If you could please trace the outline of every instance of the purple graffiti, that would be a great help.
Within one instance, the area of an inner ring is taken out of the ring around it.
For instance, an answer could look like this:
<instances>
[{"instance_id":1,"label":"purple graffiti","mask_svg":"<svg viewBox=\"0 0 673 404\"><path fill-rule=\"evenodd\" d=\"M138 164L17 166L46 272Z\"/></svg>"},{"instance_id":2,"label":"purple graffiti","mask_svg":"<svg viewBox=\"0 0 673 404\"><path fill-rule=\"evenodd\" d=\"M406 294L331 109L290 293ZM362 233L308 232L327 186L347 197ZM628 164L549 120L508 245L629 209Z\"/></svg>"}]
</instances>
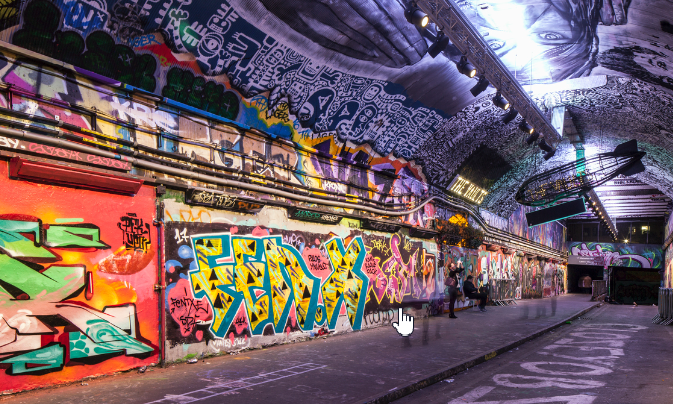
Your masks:
<instances>
[{"instance_id":1,"label":"purple graffiti","mask_svg":"<svg viewBox=\"0 0 673 404\"><path fill-rule=\"evenodd\" d=\"M579 247L574 245L571 249L571 255L584 256L603 257L607 266L611 265L612 263L616 264L619 260L626 259L630 259L639 263L642 268L652 268L652 261L645 257L635 254L622 254L617 251L604 251L602 246L599 244L594 247L596 249L590 250L584 242Z\"/></svg>"}]
</instances>

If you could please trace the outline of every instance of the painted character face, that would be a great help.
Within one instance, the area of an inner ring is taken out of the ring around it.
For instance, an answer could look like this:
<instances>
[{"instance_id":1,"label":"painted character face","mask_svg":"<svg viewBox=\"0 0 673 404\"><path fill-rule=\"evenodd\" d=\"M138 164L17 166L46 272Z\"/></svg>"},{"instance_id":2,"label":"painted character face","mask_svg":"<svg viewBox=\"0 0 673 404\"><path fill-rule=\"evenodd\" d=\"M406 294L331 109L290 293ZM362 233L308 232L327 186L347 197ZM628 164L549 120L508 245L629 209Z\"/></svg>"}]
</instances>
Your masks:
<instances>
[{"instance_id":1,"label":"painted character face","mask_svg":"<svg viewBox=\"0 0 673 404\"><path fill-rule=\"evenodd\" d=\"M372 84L365 92L363 95L363 99L367 101L371 101L372 100L380 93L382 89L380 85L376 84Z\"/></svg>"},{"instance_id":2,"label":"painted character face","mask_svg":"<svg viewBox=\"0 0 673 404\"><path fill-rule=\"evenodd\" d=\"M572 65L575 71L585 63L578 63L577 58L590 58L586 48L591 49L596 23L590 20L587 10L592 8L593 0L579 0L572 3L566 0L464 0L458 3L463 11L476 27L490 46L510 70L515 71L520 79L524 78L524 83L532 78L533 82L546 82L562 80L573 72L568 72L566 67Z\"/></svg>"}]
</instances>

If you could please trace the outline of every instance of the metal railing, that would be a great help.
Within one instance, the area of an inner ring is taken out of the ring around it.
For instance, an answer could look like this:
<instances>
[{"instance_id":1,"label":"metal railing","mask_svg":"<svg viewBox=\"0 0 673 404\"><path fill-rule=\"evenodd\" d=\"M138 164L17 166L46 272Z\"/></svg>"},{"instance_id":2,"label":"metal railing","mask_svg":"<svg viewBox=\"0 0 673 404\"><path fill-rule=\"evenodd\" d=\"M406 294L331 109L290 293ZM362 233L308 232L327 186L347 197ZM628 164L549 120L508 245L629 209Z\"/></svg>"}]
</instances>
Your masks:
<instances>
[{"instance_id":1,"label":"metal railing","mask_svg":"<svg viewBox=\"0 0 673 404\"><path fill-rule=\"evenodd\" d=\"M659 288L658 309L658 314L652 319L652 323L665 325L669 325L673 323L673 288Z\"/></svg>"},{"instance_id":2,"label":"metal railing","mask_svg":"<svg viewBox=\"0 0 673 404\"><path fill-rule=\"evenodd\" d=\"M515 280L499 279L492 279L489 281L490 289L489 300L495 305L505 306L508 305L516 304L515 300L517 283Z\"/></svg>"},{"instance_id":3,"label":"metal railing","mask_svg":"<svg viewBox=\"0 0 673 404\"><path fill-rule=\"evenodd\" d=\"M605 280L596 280L592 281L592 300L596 299L602 295L607 294L607 281Z\"/></svg>"}]
</instances>

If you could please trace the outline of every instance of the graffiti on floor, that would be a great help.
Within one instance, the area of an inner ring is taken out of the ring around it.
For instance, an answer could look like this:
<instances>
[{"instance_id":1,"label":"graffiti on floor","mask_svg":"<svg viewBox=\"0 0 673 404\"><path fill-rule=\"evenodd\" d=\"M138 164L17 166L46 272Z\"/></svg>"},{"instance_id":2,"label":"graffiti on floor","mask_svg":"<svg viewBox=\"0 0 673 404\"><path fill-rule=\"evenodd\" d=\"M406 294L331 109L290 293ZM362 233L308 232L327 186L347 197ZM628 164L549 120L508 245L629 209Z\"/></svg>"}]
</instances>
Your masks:
<instances>
[{"instance_id":1,"label":"graffiti on floor","mask_svg":"<svg viewBox=\"0 0 673 404\"><path fill-rule=\"evenodd\" d=\"M179 235L167 240L167 307L173 323L168 332L168 340L188 342L226 338L233 347L235 341L257 335L272 335L298 331L307 332L322 328L333 330L343 326L356 330L384 321L380 314L413 302L419 302L418 309L438 295L435 256L424 249L422 243L413 241L400 234L383 237L352 231L348 237L284 230L240 227L224 224L168 223L166 233Z\"/></svg>"},{"instance_id":2,"label":"graffiti on floor","mask_svg":"<svg viewBox=\"0 0 673 404\"><path fill-rule=\"evenodd\" d=\"M592 404L598 396L597 389L608 385L609 377L617 364L622 362L626 351L625 346L639 331L646 330L646 326L632 324L600 323L589 323L572 330L567 337L558 338L540 351L529 361L518 363L520 368L508 373L500 373L493 376L492 381L495 385L477 387L458 398L451 400L448 404L479 403L502 404L531 403L549 403L553 402L579 404ZM517 392L525 393L525 398L504 400L498 400L498 397L517 395ZM563 389L571 394L551 396L553 389ZM540 392L545 397L534 394L535 390ZM496 400L487 400L494 397Z\"/></svg>"},{"instance_id":3,"label":"graffiti on floor","mask_svg":"<svg viewBox=\"0 0 673 404\"><path fill-rule=\"evenodd\" d=\"M71 257L79 251L93 252L112 248L100 238L100 227L90 223L79 223L74 219L65 219L52 224L43 223L39 218L25 215L0 215L0 320L0 367L5 367L10 375L43 374L63 369L67 365L77 365L97 363L118 355L141 356L153 353L155 348L140 337L137 327L136 306L132 302L124 303L123 295L131 292L120 284L111 284ZM129 258L113 265L122 273L133 273L142 263L146 266L150 262L127 254L125 245L115 253L105 258L93 270L110 267L108 263L119 257ZM150 244L144 243L143 247L146 251ZM70 220L76 223L62 223Z\"/></svg>"},{"instance_id":4,"label":"graffiti on floor","mask_svg":"<svg viewBox=\"0 0 673 404\"><path fill-rule=\"evenodd\" d=\"M299 365L284 368L280 370L235 380L228 380L224 382L220 382L198 390L188 392L181 395L170 395L172 402L193 402L210 399L216 397L220 398L232 393L235 394L237 390L246 389L263 384L276 381L290 377L300 375L326 367L328 365L323 365L311 363L297 364ZM167 401L163 397L162 399L146 403L148 404L161 403Z\"/></svg>"}]
</instances>

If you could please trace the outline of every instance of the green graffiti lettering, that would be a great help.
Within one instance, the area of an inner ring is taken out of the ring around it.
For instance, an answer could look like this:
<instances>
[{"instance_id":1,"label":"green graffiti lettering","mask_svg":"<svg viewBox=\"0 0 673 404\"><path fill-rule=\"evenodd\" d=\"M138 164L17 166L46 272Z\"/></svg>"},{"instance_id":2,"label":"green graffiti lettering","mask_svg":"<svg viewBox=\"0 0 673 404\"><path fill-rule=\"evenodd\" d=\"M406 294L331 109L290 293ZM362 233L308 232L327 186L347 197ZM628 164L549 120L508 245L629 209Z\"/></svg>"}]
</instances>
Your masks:
<instances>
[{"instance_id":1,"label":"green graffiti lettering","mask_svg":"<svg viewBox=\"0 0 673 404\"><path fill-rule=\"evenodd\" d=\"M0 221L0 265L0 320L0 345L5 353L18 353L0 362L12 364L10 374L17 374L59 370L66 365L65 358L74 359L97 355L112 354L138 355L153 352L153 348L137 340L135 333L135 305L107 307L102 312L85 305L68 303L67 299L80 293L86 286L87 273L85 265L51 265L45 268L40 263L57 263L61 258L47 248L79 248L110 249L108 245L100 240L100 229L94 225L82 223L77 225L55 224L48 225L33 217L17 215L5 215ZM58 344L41 346L40 339L34 336L58 333L50 322L55 317L80 330L69 332L70 342L67 347ZM65 348L69 349L69 355L65 355Z\"/></svg>"},{"instance_id":2,"label":"green graffiti lettering","mask_svg":"<svg viewBox=\"0 0 673 404\"><path fill-rule=\"evenodd\" d=\"M92 357L90 356L118 353L123 353L128 356L152 352L153 349L131 337L128 333L116 327L107 321L102 319L91 319L86 322L87 327L85 332L69 332L70 350L70 359Z\"/></svg>"},{"instance_id":3,"label":"green graffiti lettering","mask_svg":"<svg viewBox=\"0 0 673 404\"><path fill-rule=\"evenodd\" d=\"M13 375L49 370L58 370L62 368L64 364L65 349L59 344L52 344L36 350L0 361L0 363L8 363L12 365L10 369L9 373Z\"/></svg>"},{"instance_id":4,"label":"green graffiti lettering","mask_svg":"<svg viewBox=\"0 0 673 404\"><path fill-rule=\"evenodd\" d=\"M45 242L45 246L55 248L91 248L108 249L110 246L100 241L100 230L94 226L80 225L76 226L70 225L51 225L46 229Z\"/></svg>"},{"instance_id":5,"label":"green graffiti lettering","mask_svg":"<svg viewBox=\"0 0 673 404\"><path fill-rule=\"evenodd\" d=\"M228 119L235 120L239 112L239 100L233 91L225 91L224 85L211 81L207 81L201 77L195 77L191 71L173 67L168 72L166 78L166 83L162 90L162 95L175 100Z\"/></svg>"}]
</instances>

